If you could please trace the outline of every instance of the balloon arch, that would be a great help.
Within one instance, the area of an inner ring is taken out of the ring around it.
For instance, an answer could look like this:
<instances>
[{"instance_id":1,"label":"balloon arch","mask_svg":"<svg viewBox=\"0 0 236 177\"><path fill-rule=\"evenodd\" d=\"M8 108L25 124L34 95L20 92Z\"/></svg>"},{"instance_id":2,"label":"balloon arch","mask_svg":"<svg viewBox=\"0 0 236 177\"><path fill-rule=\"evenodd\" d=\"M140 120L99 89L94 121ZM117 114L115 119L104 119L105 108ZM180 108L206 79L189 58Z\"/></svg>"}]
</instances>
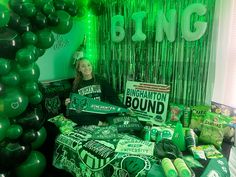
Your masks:
<instances>
[{"instance_id":1,"label":"balloon arch","mask_svg":"<svg viewBox=\"0 0 236 177\"><path fill-rule=\"evenodd\" d=\"M47 133L43 125L45 120L44 116L37 106L42 100L42 94L39 89L38 82L40 71L36 62L45 52L49 48L54 44L54 37L53 32L57 34L66 34L71 30L73 23L73 17L77 16L79 17L83 15L85 7L88 2L76 0L9 0L8 3L0 4L0 176L9 176L13 174L20 177L27 177L29 173L31 177L37 177L41 175L45 169L46 165L46 158L41 152L37 150L45 141Z\"/></svg>"}]
</instances>

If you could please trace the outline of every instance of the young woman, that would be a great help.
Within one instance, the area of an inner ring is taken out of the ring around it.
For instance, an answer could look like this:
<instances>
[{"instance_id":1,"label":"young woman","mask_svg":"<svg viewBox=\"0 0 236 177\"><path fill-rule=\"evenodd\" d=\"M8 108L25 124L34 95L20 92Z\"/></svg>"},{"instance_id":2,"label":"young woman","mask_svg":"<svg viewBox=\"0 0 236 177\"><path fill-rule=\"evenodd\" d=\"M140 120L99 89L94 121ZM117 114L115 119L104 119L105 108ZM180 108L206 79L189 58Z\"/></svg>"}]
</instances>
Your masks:
<instances>
[{"instance_id":1,"label":"young woman","mask_svg":"<svg viewBox=\"0 0 236 177\"><path fill-rule=\"evenodd\" d=\"M72 90L73 93L77 93L83 96L89 97L100 101L109 103L117 106L124 107L124 106L118 97L114 90L106 80L100 76L97 75L93 73L93 70L91 62L87 59L85 58L81 58L76 61L75 67L76 71L76 76L73 83ZM89 115L81 113L80 115L76 114L71 114L67 116L70 118L75 122L80 125L82 124L84 125L93 124L97 125L100 120L104 120L105 119L104 115ZM65 101L65 105L69 104L70 100L68 97Z\"/></svg>"}]
</instances>

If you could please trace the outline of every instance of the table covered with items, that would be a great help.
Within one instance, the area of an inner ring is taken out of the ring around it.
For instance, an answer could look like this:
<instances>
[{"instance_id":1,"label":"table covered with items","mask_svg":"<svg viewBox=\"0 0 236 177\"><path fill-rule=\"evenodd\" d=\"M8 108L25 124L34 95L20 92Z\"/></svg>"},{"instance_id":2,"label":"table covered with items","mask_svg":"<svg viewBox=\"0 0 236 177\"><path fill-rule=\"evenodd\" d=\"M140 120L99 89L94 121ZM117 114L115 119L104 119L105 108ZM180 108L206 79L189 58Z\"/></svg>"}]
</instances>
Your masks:
<instances>
[{"instance_id":1,"label":"table covered with items","mask_svg":"<svg viewBox=\"0 0 236 177\"><path fill-rule=\"evenodd\" d=\"M235 132L232 126L235 121L235 109L212 102L212 105L201 105L189 106L168 102L168 88L164 86L145 85L134 82L132 87L127 86L124 101L125 105L132 110L131 114L126 109L98 102L90 98L87 98L74 94L66 114L60 114L60 111L54 112L47 121L53 123L60 130L60 134L56 137L53 155L53 164L56 168L65 170L78 177L89 177L93 176L104 177L158 177L165 176L169 177L176 176L184 177L201 176L230 176L228 161L229 150L233 143L232 140ZM79 125L67 117L68 110L78 114L78 122L83 112L100 116L104 116L105 123L97 125L77 126ZM145 92L147 87L150 91L153 97L152 99L149 92ZM46 104L49 101L45 99L45 106ZM158 94L154 94L153 90Z\"/></svg>"},{"instance_id":2,"label":"table covered with items","mask_svg":"<svg viewBox=\"0 0 236 177\"><path fill-rule=\"evenodd\" d=\"M176 130L180 124L176 126L163 126L147 125L143 126L135 116L115 116L108 118L111 120L108 125L97 126L93 125L77 127L75 123L61 115L58 115L48 120L54 123L59 127L61 134L56 137L55 146L53 157L53 165L57 168L66 170L75 176L81 176L118 177L127 176L140 177L182 176L206 176L210 174L217 174L223 176L230 176L227 160L219 148L218 150L213 144L197 145L194 139L186 139L184 147L177 147L181 144L178 136L179 143L175 143ZM192 129L186 128L182 128L183 132L187 132ZM192 150L185 149L187 146L191 146Z\"/></svg>"}]
</instances>

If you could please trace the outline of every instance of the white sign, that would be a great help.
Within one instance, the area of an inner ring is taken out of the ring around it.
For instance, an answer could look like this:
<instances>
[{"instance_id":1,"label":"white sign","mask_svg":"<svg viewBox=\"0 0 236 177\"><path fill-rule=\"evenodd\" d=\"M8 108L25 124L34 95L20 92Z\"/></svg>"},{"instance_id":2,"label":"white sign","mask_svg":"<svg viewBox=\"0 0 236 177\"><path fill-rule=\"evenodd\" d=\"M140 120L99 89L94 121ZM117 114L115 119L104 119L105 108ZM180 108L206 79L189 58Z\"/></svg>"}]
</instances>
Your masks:
<instances>
[{"instance_id":1,"label":"white sign","mask_svg":"<svg viewBox=\"0 0 236 177\"><path fill-rule=\"evenodd\" d=\"M160 125L164 123L165 123L166 119L169 98L170 86L158 84L139 82L131 81L127 81L126 85L124 101L124 104L134 112L139 118L139 120L144 121L153 122L151 123L156 124Z\"/></svg>"}]
</instances>

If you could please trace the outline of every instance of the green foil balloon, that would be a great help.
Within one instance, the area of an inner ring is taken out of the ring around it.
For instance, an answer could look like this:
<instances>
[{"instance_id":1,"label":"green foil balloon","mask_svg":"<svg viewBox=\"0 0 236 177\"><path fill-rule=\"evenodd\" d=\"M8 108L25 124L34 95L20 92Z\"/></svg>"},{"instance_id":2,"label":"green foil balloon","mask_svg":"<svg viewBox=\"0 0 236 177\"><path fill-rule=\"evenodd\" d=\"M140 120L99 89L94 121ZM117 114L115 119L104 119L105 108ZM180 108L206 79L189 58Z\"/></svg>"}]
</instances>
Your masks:
<instances>
[{"instance_id":1,"label":"green foil balloon","mask_svg":"<svg viewBox=\"0 0 236 177\"><path fill-rule=\"evenodd\" d=\"M4 58L0 58L0 75L3 75L8 74L11 69L11 66L10 61Z\"/></svg>"},{"instance_id":2,"label":"green foil balloon","mask_svg":"<svg viewBox=\"0 0 236 177\"><path fill-rule=\"evenodd\" d=\"M11 72L6 75L2 76L2 78L0 80L4 85L11 86L16 86L18 85L20 81L20 77L19 74L13 71Z\"/></svg>"},{"instance_id":3,"label":"green foil balloon","mask_svg":"<svg viewBox=\"0 0 236 177\"><path fill-rule=\"evenodd\" d=\"M63 34L67 33L71 30L73 23L71 16L65 11L61 10L57 10L59 11L56 11L56 13L58 16L60 20L59 19L59 24L57 26L53 26L52 28L53 32L57 33L58 34Z\"/></svg>"},{"instance_id":4,"label":"green foil balloon","mask_svg":"<svg viewBox=\"0 0 236 177\"><path fill-rule=\"evenodd\" d=\"M43 126L37 133L37 137L35 141L31 143L32 147L32 149L36 149L42 146L45 141L47 136L47 132L45 128Z\"/></svg>"},{"instance_id":5,"label":"green foil balloon","mask_svg":"<svg viewBox=\"0 0 236 177\"><path fill-rule=\"evenodd\" d=\"M38 40L38 42L36 46L39 48L46 49L50 48L53 44L55 40L53 35L51 31L52 30L50 30L46 28L37 32Z\"/></svg>"},{"instance_id":6,"label":"green foil balloon","mask_svg":"<svg viewBox=\"0 0 236 177\"><path fill-rule=\"evenodd\" d=\"M15 88L10 88L12 89L8 89L4 95L0 97L0 116L3 115L5 115L10 118L17 116L24 112L26 108L28 105L28 97L22 93L22 92Z\"/></svg>"},{"instance_id":7,"label":"green foil balloon","mask_svg":"<svg viewBox=\"0 0 236 177\"><path fill-rule=\"evenodd\" d=\"M10 122L8 118L4 116L1 116L0 114L0 143L6 136L6 134L9 127L10 126Z\"/></svg>"},{"instance_id":8,"label":"green foil balloon","mask_svg":"<svg viewBox=\"0 0 236 177\"><path fill-rule=\"evenodd\" d=\"M19 125L15 124L12 124L8 129L6 133L6 137L8 137L8 138L13 140L17 139L21 136L23 132L23 128Z\"/></svg>"},{"instance_id":9,"label":"green foil balloon","mask_svg":"<svg viewBox=\"0 0 236 177\"><path fill-rule=\"evenodd\" d=\"M31 151L31 152L27 159L21 164L16 168L16 173L17 177L40 177L44 171L46 167L46 159L44 155L41 152L37 151Z\"/></svg>"},{"instance_id":10,"label":"green foil balloon","mask_svg":"<svg viewBox=\"0 0 236 177\"><path fill-rule=\"evenodd\" d=\"M39 75L40 75L40 71L38 65L35 63L34 63L30 65L25 67L22 66L17 64L16 67L17 72L19 73L21 82L26 82L24 83L28 82L33 81L38 81Z\"/></svg>"},{"instance_id":11,"label":"green foil balloon","mask_svg":"<svg viewBox=\"0 0 236 177\"><path fill-rule=\"evenodd\" d=\"M8 23L10 19L10 13L8 9L4 6L0 4L0 28L6 26Z\"/></svg>"}]
</instances>

